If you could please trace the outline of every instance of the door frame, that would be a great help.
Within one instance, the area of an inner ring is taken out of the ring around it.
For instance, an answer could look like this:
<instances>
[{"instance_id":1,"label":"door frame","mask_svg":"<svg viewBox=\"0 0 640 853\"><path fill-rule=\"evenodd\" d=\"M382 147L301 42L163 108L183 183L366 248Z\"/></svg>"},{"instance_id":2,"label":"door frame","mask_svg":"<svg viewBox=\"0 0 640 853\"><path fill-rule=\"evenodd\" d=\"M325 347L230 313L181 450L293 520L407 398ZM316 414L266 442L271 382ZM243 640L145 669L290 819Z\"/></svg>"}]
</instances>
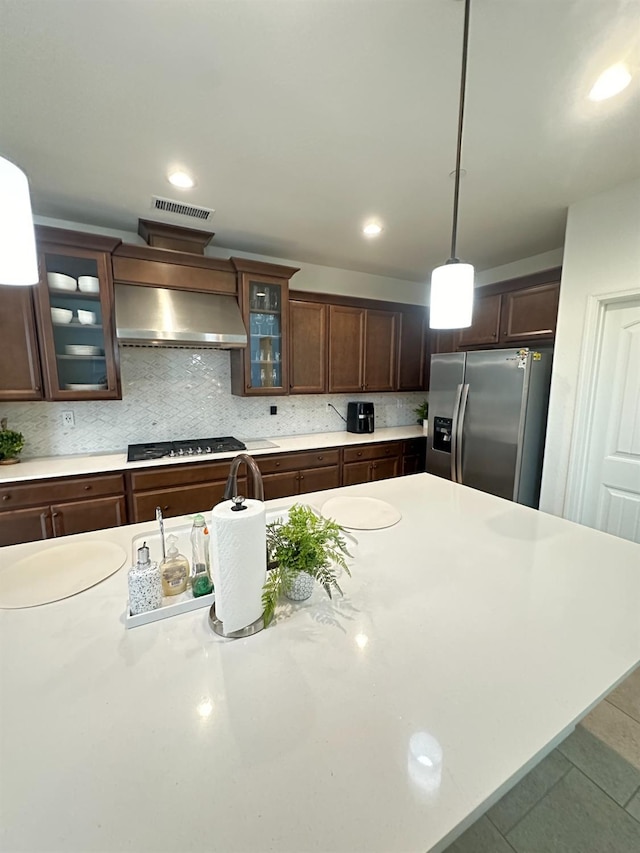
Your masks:
<instances>
[{"instance_id":1,"label":"door frame","mask_svg":"<svg viewBox=\"0 0 640 853\"><path fill-rule=\"evenodd\" d=\"M565 495L563 505L563 517L578 523L582 523L586 494L588 457L593 437L593 426L596 403L596 391L601 361L605 322L607 309L613 305L640 300L640 287L627 290L589 295L587 300L582 348L580 360L572 433L572 448L570 452Z\"/></svg>"}]
</instances>

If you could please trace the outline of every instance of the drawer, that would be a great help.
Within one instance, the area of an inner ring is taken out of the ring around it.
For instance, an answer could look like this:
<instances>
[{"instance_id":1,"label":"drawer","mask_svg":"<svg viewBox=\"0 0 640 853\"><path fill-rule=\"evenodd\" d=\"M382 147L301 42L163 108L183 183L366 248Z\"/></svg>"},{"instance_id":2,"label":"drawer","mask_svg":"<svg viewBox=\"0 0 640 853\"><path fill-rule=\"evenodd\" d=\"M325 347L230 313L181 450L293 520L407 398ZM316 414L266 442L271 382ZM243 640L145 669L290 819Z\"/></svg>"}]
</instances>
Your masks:
<instances>
[{"instance_id":1,"label":"drawer","mask_svg":"<svg viewBox=\"0 0 640 853\"><path fill-rule=\"evenodd\" d=\"M178 487L137 493L133 494L131 503L134 522L141 522L155 519L155 511L157 506L161 507L165 518L196 513L209 513L214 505L222 501L225 487L225 480L203 484L183 485ZM247 495L247 483L245 479L239 477L238 484L238 493Z\"/></svg>"},{"instance_id":2,"label":"drawer","mask_svg":"<svg viewBox=\"0 0 640 853\"><path fill-rule=\"evenodd\" d=\"M124 477L120 474L115 474L92 477L70 478L42 481L35 481L12 486L6 485L0 486L0 511L39 504L58 503L62 501L124 493Z\"/></svg>"},{"instance_id":3,"label":"drawer","mask_svg":"<svg viewBox=\"0 0 640 853\"><path fill-rule=\"evenodd\" d=\"M385 458L399 457L401 450L401 442L389 442L391 443L365 445L346 447L344 450L344 463Z\"/></svg>"},{"instance_id":4,"label":"drawer","mask_svg":"<svg viewBox=\"0 0 640 853\"><path fill-rule=\"evenodd\" d=\"M403 447L402 451L404 456L412 455L416 455L418 456L425 453L426 449L426 437L424 438L419 438L404 440L403 443Z\"/></svg>"},{"instance_id":5,"label":"drawer","mask_svg":"<svg viewBox=\"0 0 640 853\"><path fill-rule=\"evenodd\" d=\"M231 460L226 460L215 463L180 463L156 469L133 470L130 475L132 491L139 491L151 489L168 488L177 486L226 480L229 475ZM240 472L244 471L244 466L240 466Z\"/></svg>"},{"instance_id":6,"label":"drawer","mask_svg":"<svg viewBox=\"0 0 640 853\"><path fill-rule=\"evenodd\" d=\"M338 465L340 452L338 449L330 449L307 452L284 454L256 458L260 471L264 474L276 473L280 471L290 471L334 465Z\"/></svg>"}]
</instances>

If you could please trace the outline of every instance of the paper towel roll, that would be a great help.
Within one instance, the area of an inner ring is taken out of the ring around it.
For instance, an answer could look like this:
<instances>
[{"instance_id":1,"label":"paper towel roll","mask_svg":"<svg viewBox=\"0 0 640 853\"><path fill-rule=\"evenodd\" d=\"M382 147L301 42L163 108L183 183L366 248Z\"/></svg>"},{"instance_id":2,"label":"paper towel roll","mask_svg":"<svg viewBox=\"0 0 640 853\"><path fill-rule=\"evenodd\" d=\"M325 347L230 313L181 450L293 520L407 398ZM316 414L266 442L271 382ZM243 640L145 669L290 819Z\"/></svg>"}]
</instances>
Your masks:
<instances>
[{"instance_id":1,"label":"paper towel roll","mask_svg":"<svg viewBox=\"0 0 640 853\"><path fill-rule=\"evenodd\" d=\"M261 597L266 575L266 515L264 502L254 500L245 500L245 510L233 511L233 501L225 501L213 507L212 514L211 549L216 615L222 622L225 633L236 631L248 626L260 617L263 611Z\"/></svg>"}]
</instances>

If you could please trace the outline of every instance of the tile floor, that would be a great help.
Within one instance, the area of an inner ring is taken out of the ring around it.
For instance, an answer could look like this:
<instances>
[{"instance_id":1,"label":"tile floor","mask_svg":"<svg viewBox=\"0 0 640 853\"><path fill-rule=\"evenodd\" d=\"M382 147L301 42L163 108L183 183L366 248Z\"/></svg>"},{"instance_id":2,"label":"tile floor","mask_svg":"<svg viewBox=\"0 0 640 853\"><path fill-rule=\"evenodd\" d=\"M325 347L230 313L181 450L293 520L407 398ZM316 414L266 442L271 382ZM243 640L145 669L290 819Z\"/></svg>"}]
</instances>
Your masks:
<instances>
[{"instance_id":1,"label":"tile floor","mask_svg":"<svg viewBox=\"0 0 640 853\"><path fill-rule=\"evenodd\" d=\"M447 849L446 853L640 853L640 667L584 719L574 732Z\"/></svg>"}]
</instances>

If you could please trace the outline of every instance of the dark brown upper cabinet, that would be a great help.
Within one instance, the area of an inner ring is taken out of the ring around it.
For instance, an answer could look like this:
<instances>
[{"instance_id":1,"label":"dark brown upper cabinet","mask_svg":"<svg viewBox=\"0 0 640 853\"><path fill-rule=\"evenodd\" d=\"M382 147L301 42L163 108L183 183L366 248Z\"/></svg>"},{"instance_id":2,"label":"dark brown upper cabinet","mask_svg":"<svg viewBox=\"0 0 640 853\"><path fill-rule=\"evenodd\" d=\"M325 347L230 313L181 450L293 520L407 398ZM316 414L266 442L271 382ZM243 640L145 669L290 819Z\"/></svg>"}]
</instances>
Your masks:
<instances>
[{"instance_id":1,"label":"dark brown upper cabinet","mask_svg":"<svg viewBox=\"0 0 640 853\"><path fill-rule=\"evenodd\" d=\"M396 364L398 313L380 310L366 310L364 368L364 390L382 392L395 390L397 386Z\"/></svg>"},{"instance_id":2,"label":"dark brown upper cabinet","mask_svg":"<svg viewBox=\"0 0 640 853\"><path fill-rule=\"evenodd\" d=\"M318 394L327 392L327 352L328 308L327 304L290 300L289 305L289 332L290 348L289 371L290 378L289 389L291 394L302 394L307 393Z\"/></svg>"},{"instance_id":3,"label":"dark brown upper cabinet","mask_svg":"<svg viewBox=\"0 0 640 853\"><path fill-rule=\"evenodd\" d=\"M40 273L40 281L35 290L36 314L46 398L52 400L120 399L121 395L119 373L118 350L115 334L111 253L120 241L100 236L41 227L37 229Z\"/></svg>"},{"instance_id":4,"label":"dark brown upper cabinet","mask_svg":"<svg viewBox=\"0 0 640 853\"><path fill-rule=\"evenodd\" d=\"M553 269L483 287L476 291L472 325L466 329L450 331L444 330L432 333L430 345L432 353L487 348L521 346L534 346L539 341L551 341L555 338L560 286L560 269Z\"/></svg>"},{"instance_id":5,"label":"dark brown upper cabinet","mask_svg":"<svg viewBox=\"0 0 640 853\"><path fill-rule=\"evenodd\" d=\"M349 306L329 305L329 371L328 390L332 393L343 393L360 392L364 390L364 359L365 309Z\"/></svg>"},{"instance_id":6,"label":"dark brown upper cabinet","mask_svg":"<svg viewBox=\"0 0 640 853\"><path fill-rule=\"evenodd\" d=\"M339 305L330 305L329 337L329 376L328 391L335 393L347 393L368 391L375 392L396 390L396 360L398 312Z\"/></svg>"},{"instance_id":7,"label":"dark brown upper cabinet","mask_svg":"<svg viewBox=\"0 0 640 853\"><path fill-rule=\"evenodd\" d=\"M428 328L428 314L427 309L414 308L410 311L403 311L398 314L399 324L398 366L397 391L413 391L424 390L426 383Z\"/></svg>"},{"instance_id":8,"label":"dark brown upper cabinet","mask_svg":"<svg viewBox=\"0 0 640 853\"><path fill-rule=\"evenodd\" d=\"M1 286L0 291L0 401L42 400L44 396L34 312L32 287Z\"/></svg>"},{"instance_id":9,"label":"dark brown upper cabinet","mask_svg":"<svg viewBox=\"0 0 640 853\"><path fill-rule=\"evenodd\" d=\"M504 343L516 343L525 339L530 340L535 339L546 340L554 338L556 327L560 287L559 282L555 282L506 293L503 298L500 341Z\"/></svg>"},{"instance_id":10,"label":"dark brown upper cabinet","mask_svg":"<svg viewBox=\"0 0 640 853\"><path fill-rule=\"evenodd\" d=\"M230 258L238 274L238 293L241 311L247 331L248 342L247 349L231 351L231 379L232 393L241 396L269 396L289 394L289 280L299 269L240 258Z\"/></svg>"},{"instance_id":11,"label":"dark brown upper cabinet","mask_svg":"<svg viewBox=\"0 0 640 853\"><path fill-rule=\"evenodd\" d=\"M65 400L114 399L120 397L118 358L113 317L113 290L110 254L121 241L96 235L36 225L36 236L39 258L40 282L32 288L0 288L0 400ZM49 272L68 277L57 281L68 286L67 290L49 283ZM81 291L77 280L82 276L90 277L93 284L83 279ZM56 316L52 316L52 308L61 309Z\"/></svg>"},{"instance_id":12,"label":"dark brown upper cabinet","mask_svg":"<svg viewBox=\"0 0 640 853\"><path fill-rule=\"evenodd\" d=\"M458 349L480 346L493 346L499 339L502 298L501 294L496 294L484 296L476 292L473 309L473 317L471 326L459 331L456 336L456 345Z\"/></svg>"}]
</instances>

